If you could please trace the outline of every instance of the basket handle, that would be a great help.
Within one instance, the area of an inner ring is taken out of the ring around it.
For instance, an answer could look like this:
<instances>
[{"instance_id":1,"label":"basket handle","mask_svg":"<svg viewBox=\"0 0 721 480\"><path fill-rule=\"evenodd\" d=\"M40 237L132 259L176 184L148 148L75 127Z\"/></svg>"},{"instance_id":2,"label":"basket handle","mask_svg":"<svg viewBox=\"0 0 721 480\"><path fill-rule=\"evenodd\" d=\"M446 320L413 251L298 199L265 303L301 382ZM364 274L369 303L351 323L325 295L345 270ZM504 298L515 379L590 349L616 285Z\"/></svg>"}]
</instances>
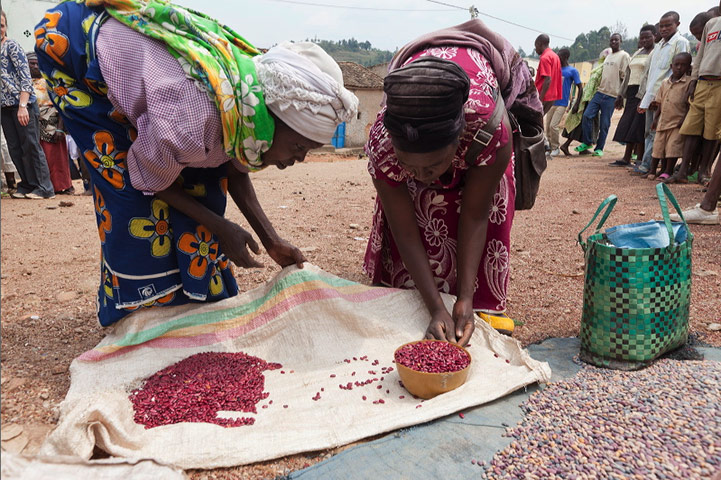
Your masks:
<instances>
[{"instance_id":1,"label":"basket handle","mask_svg":"<svg viewBox=\"0 0 721 480\"><path fill-rule=\"evenodd\" d=\"M582 235L594 222L605 206L606 209L601 219L595 228L595 232L598 232L602 227L610 215L617 201L617 195L612 194L605 199L599 206L589 223L578 233L578 242L584 251L586 250L586 243L583 239Z\"/></svg>"},{"instance_id":2,"label":"basket handle","mask_svg":"<svg viewBox=\"0 0 721 480\"><path fill-rule=\"evenodd\" d=\"M676 210L684 224L687 232L689 231L688 226L678 203L667 184L663 183L658 183L656 186L657 195L660 205L664 223L666 227L669 237L669 246L674 249L675 243L675 238L673 232L673 228L669 216L667 201L670 201Z\"/></svg>"}]
</instances>

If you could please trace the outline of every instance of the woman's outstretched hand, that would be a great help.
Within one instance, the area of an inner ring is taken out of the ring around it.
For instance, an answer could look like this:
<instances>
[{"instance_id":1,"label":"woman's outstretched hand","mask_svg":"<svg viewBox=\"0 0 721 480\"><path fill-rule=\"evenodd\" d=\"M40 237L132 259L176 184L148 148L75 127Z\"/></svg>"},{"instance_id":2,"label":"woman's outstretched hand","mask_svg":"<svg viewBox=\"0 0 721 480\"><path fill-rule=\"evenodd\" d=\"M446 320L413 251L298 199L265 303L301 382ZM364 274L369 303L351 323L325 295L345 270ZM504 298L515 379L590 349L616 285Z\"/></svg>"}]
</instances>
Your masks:
<instances>
[{"instance_id":1,"label":"woman's outstretched hand","mask_svg":"<svg viewBox=\"0 0 721 480\"><path fill-rule=\"evenodd\" d=\"M462 346L466 345L470 339L475 328L475 322L472 301L459 300L454 304L452 316L444 309L440 309L436 312L431 314L431 320L425 334L425 339L431 339L444 340L457 343Z\"/></svg>"},{"instance_id":2,"label":"woman's outstretched hand","mask_svg":"<svg viewBox=\"0 0 721 480\"><path fill-rule=\"evenodd\" d=\"M283 267L295 264L300 268L303 268L303 263L307 261L303 254L299 249L283 239L278 239L267 247L267 251L271 258L278 264Z\"/></svg>"},{"instance_id":3,"label":"woman's outstretched hand","mask_svg":"<svg viewBox=\"0 0 721 480\"><path fill-rule=\"evenodd\" d=\"M459 345L464 346L468 343L475 328L475 317L471 300L464 300L458 299L454 305L452 317L455 325L455 334Z\"/></svg>"},{"instance_id":4,"label":"woman's outstretched hand","mask_svg":"<svg viewBox=\"0 0 721 480\"><path fill-rule=\"evenodd\" d=\"M431 314L431 320L426 331L424 339L433 339L454 342L456 341L455 326L452 318L445 308L443 308L434 313Z\"/></svg>"},{"instance_id":5,"label":"woman's outstretched hand","mask_svg":"<svg viewBox=\"0 0 721 480\"><path fill-rule=\"evenodd\" d=\"M221 231L216 233L223 251L228 258L239 267L247 268L256 267L262 267L263 264L254 259L250 254L248 248L257 255L260 254L260 249L257 243L249 232L233 222L227 221Z\"/></svg>"}]
</instances>

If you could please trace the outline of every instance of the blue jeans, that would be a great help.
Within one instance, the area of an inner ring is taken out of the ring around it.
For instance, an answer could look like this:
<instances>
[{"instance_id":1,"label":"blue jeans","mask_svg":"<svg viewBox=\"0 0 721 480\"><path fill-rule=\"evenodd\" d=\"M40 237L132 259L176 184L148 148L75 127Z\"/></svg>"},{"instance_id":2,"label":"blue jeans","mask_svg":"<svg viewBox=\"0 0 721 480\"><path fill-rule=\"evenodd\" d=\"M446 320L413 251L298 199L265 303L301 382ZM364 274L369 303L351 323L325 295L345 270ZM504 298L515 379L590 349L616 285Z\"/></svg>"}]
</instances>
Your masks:
<instances>
[{"instance_id":1,"label":"blue jeans","mask_svg":"<svg viewBox=\"0 0 721 480\"><path fill-rule=\"evenodd\" d=\"M603 150L604 148L610 125L611 117L613 113L615 101L614 97L597 92L592 98L585 110L582 121L583 137L583 144L592 145L593 123L593 119L600 112L600 126L598 139L596 145L595 150Z\"/></svg>"},{"instance_id":2,"label":"blue jeans","mask_svg":"<svg viewBox=\"0 0 721 480\"><path fill-rule=\"evenodd\" d=\"M649 171L652 159L652 151L656 132L651 130L651 126L653 122L655 111L647 110L645 113L645 141L644 139L645 148L643 158L641 163L636 169L645 173Z\"/></svg>"}]
</instances>

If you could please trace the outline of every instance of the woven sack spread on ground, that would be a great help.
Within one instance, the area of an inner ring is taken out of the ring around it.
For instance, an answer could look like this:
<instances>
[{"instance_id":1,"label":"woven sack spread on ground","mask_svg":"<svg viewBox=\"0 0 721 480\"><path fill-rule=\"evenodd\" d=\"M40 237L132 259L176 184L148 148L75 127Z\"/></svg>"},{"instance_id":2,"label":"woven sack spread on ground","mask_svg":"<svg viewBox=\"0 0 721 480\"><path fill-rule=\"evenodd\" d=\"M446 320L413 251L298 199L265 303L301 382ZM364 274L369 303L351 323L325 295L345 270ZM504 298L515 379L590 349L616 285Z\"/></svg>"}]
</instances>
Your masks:
<instances>
[{"instance_id":1,"label":"woven sack spread on ground","mask_svg":"<svg viewBox=\"0 0 721 480\"><path fill-rule=\"evenodd\" d=\"M4 451L0 457L0 474L3 480L48 480L186 480L190 479L181 469L161 465L149 459L139 459L129 460L115 457L87 461L73 456L37 456L29 457Z\"/></svg>"},{"instance_id":2,"label":"woven sack spread on ground","mask_svg":"<svg viewBox=\"0 0 721 480\"><path fill-rule=\"evenodd\" d=\"M691 283L691 257L693 237L684 220L681 228L686 230L685 241L679 243L675 242L674 225L670 222L666 198L670 200L683 219L677 202L667 185L658 183L657 191L666 230L666 246L654 248L619 248L609 242L608 235L600 231L618 199L613 194L602 202L588 225L579 233L578 240L585 253L585 275L582 316L580 334L581 344L580 359L595 366L626 370L636 370L644 367L663 354L684 345L687 341ZM605 207L605 212L594 232L585 242L581 236Z\"/></svg>"},{"instance_id":3,"label":"woven sack spread on ground","mask_svg":"<svg viewBox=\"0 0 721 480\"><path fill-rule=\"evenodd\" d=\"M74 360L70 366L71 386L61 406L59 423L40 451L46 455L73 455L89 459L95 445L114 456L149 459L183 468L214 468L252 463L301 452L333 448L371 436L425 422L500 398L526 385L551 379L548 364L533 360L515 339L500 335L484 322L478 321L469 350L473 358L467 382L455 390L422 402L400 387L397 369L384 374L380 369L394 367L393 354L398 345L422 338L430 317L418 291L367 286L339 278L306 263L305 268L287 267L266 285L216 303L141 309L114 325L99 345ZM270 395L257 404L257 413L239 413L238 417L253 417L255 424L228 428L211 423L175 423L147 429L134 421L134 410L128 394L157 372L196 353L209 352L243 352L266 361L282 363L282 368L264 371L263 390ZM384 380L348 390L338 386L383 376ZM447 306L452 308L454 297L442 294Z\"/></svg>"}]
</instances>

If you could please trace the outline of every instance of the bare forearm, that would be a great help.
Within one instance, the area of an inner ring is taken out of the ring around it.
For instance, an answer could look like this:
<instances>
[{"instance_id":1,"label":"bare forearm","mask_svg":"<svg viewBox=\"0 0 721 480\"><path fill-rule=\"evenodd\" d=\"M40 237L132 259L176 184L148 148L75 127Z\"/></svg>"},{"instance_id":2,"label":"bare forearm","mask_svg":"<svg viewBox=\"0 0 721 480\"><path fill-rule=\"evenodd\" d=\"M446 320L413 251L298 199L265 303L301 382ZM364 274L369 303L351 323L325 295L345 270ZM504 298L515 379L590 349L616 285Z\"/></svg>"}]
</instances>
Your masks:
<instances>
[{"instance_id":1,"label":"bare forearm","mask_svg":"<svg viewBox=\"0 0 721 480\"><path fill-rule=\"evenodd\" d=\"M19 97L19 103L22 104L27 104L29 100L30 96L30 93L25 91L21 91Z\"/></svg>"},{"instance_id":2,"label":"bare forearm","mask_svg":"<svg viewBox=\"0 0 721 480\"><path fill-rule=\"evenodd\" d=\"M441 298L429 265L429 259L418 234L417 233L414 237L410 235L398 237L394 232L394 237L403 261L413 280L417 289L421 295L428 310L431 314L441 310L445 310L445 306Z\"/></svg>"},{"instance_id":3,"label":"bare forearm","mask_svg":"<svg viewBox=\"0 0 721 480\"><path fill-rule=\"evenodd\" d=\"M469 300L473 298L478 269L483 252L483 247L486 242L488 219L488 215L476 217L469 214L464 214L463 210L466 205L463 206L460 220L459 233L457 268L457 275L458 279L457 288L457 295L459 299L464 299Z\"/></svg>"},{"instance_id":4,"label":"bare forearm","mask_svg":"<svg viewBox=\"0 0 721 480\"><path fill-rule=\"evenodd\" d=\"M446 308L437 289L433 275L430 268L428 257L421 240L414 209L405 185L391 187L381 180L373 180L375 185L394 239L402 259L415 284L417 289L421 295L428 310L431 314Z\"/></svg>"},{"instance_id":5,"label":"bare forearm","mask_svg":"<svg viewBox=\"0 0 721 480\"><path fill-rule=\"evenodd\" d=\"M576 98L575 105L577 108L580 104L581 100L583 96L583 86L579 84L578 87L577 97Z\"/></svg>"},{"instance_id":6,"label":"bare forearm","mask_svg":"<svg viewBox=\"0 0 721 480\"><path fill-rule=\"evenodd\" d=\"M155 194L156 197L164 201L169 205L192 219L208 228L213 233L217 235L221 233L225 225L228 221L215 213L203 205L186 192L183 189L178 183L173 183L170 187Z\"/></svg>"},{"instance_id":7,"label":"bare forearm","mask_svg":"<svg viewBox=\"0 0 721 480\"><path fill-rule=\"evenodd\" d=\"M459 234L457 260L457 276L458 280L457 293L459 300L472 300L474 292L478 269L486 241L489 213L499 183L510 161L511 153L511 140L499 148L496 154L496 160L491 166L470 168L466 174L459 224ZM505 114L503 121L509 132L511 127Z\"/></svg>"},{"instance_id":8,"label":"bare forearm","mask_svg":"<svg viewBox=\"0 0 721 480\"><path fill-rule=\"evenodd\" d=\"M627 67L627 68L626 72L624 76L622 85L618 95L619 96L625 97L628 87L630 76L630 67Z\"/></svg>"},{"instance_id":9,"label":"bare forearm","mask_svg":"<svg viewBox=\"0 0 721 480\"><path fill-rule=\"evenodd\" d=\"M248 173L239 172L232 164L228 164L228 191L236 204L242 213L258 236L262 244L267 247L273 242L278 239L278 235L264 211L258 200L253 186Z\"/></svg>"},{"instance_id":10,"label":"bare forearm","mask_svg":"<svg viewBox=\"0 0 721 480\"><path fill-rule=\"evenodd\" d=\"M547 76L544 79L542 87L540 94L540 98L542 102L545 101L545 96L550 86L551 81L551 77Z\"/></svg>"}]
</instances>

